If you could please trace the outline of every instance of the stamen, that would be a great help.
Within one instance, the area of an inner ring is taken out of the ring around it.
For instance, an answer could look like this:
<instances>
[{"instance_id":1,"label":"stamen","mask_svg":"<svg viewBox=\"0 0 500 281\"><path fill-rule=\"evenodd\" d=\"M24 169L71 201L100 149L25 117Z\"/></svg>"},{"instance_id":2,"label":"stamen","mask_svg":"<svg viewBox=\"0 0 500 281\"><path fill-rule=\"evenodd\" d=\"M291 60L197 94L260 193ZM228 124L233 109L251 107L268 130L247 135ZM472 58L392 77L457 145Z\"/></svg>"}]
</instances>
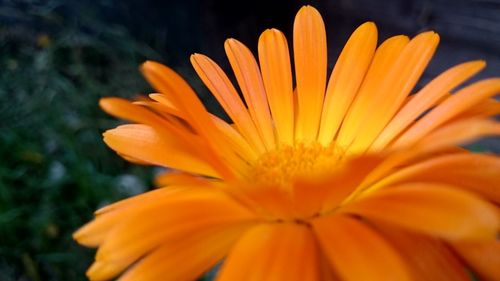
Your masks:
<instances>
[{"instance_id":1,"label":"stamen","mask_svg":"<svg viewBox=\"0 0 500 281\"><path fill-rule=\"evenodd\" d=\"M307 144L300 143L293 146L289 145L282 146L278 149L264 154L259 158L250 174L251 180L255 180L257 184L266 184L277 185L285 187L289 185L294 178L314 176L320 175L330 170L338 164L342 158L344 152L339 147L333 144L327 147L324 146L319 143L316 142Z\"/></svg>"}]
</instances>

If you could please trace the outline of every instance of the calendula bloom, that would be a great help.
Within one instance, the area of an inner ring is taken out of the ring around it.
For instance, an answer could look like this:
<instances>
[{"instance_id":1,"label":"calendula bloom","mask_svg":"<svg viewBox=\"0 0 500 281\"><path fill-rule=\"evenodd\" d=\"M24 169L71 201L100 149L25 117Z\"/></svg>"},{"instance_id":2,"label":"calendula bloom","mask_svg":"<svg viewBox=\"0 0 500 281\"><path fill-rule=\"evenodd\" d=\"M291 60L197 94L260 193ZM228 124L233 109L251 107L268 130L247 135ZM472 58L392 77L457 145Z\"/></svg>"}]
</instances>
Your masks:
<instances>
[{"instance_id":1,"label":"calendula bloom","mask_svg":"<svg viewBox=\"0 0 500 281\"><path fill-rule=\"evenodd\" d=\"M484 136L500 134L500 124L491 118L500 112L500 105L492 97L500 91L500 78L477 81L459 90L454 90L486 65L483 61L466 62L451 68L414 93L413 89L436 49L440 37L434 32L424 32L412 38L397 36L387 39L377 49L377 29L371 21L362 25L349 38L327 82L327 50L325 29L321 16L313 7L305 6L296 15L293 33L294 78L286 37L275 28L264 31L258 41L258 63L247 47L234 39L228 39L224 46L242 96L217 64L206 56L195 54L190 58L195 70L230 118L231 124L207 112L189 85L171 69L155 62L145 62L141 71L157 91L146 100L131 102L118 98L102 98L100 105L107 113L133 122L104 132L104 142L131 162L168 167L174 171L161 175L162 188L104 207L96 212L96 218L73 235L80 244L98 248L95 261L87 273L91 280L107 280L120 275L119 280L193 280L223 260L216 281L269 280L353 280L471 280L471 273L485 280L500 280L499 204L500 160L496 155L472 153L458 146Z\"/></svg>"}]
</instances>

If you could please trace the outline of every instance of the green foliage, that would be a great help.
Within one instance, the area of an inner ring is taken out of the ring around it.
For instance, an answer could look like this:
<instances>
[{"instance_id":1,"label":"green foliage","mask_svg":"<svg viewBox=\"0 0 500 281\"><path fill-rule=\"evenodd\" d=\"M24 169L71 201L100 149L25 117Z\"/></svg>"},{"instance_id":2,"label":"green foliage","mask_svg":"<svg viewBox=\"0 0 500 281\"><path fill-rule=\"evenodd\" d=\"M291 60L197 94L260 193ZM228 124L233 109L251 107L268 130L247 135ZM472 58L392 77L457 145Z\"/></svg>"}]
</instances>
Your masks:
<instances>
[{"instance_id":1,"label":"green foliage","mask_svg":"<svg viewBox=\"0 0 500 281\"><path fill-rule=\"evenodd\" d=\"M131 165L123 161L102 143L101 132L117 125L117 121L103 113L98 106L99 98L105 96L131 96L149 89L136 68L147 57L157 57L152 51L136 42L122 27L101 23L95 10L77 8L81 18L77 20L72 17L72 11L60 12L61 1L18 1L1 6L0 17L14 18L13 23L0 28L0 159L0 280L86 280L84 272L91 262L94 251L77 245L71 238L71 233L91 218L94 210L100 206L143 191L151 182L151 168Z\"/></svg>"}]
</instances>

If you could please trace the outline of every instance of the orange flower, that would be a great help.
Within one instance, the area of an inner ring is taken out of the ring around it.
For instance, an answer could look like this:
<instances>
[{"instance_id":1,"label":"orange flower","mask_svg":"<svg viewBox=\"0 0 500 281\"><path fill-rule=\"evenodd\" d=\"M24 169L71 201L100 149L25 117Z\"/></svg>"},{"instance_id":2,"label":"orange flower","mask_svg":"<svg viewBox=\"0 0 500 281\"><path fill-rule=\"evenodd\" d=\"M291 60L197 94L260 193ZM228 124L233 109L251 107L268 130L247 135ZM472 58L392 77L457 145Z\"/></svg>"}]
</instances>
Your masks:
<instances>
[{"instance_id":1,"label":"orange flower","mask_svg":"<svg viewBox=\"0 0 500 281\"><path fill-rule=\"evenodd\" d=\"M487 280L500 280L500 243L496 238L499 229L500 179L500 160L497 156L471 153L457 146L483 136L500 134L500 124L488 118L500 112L499 103L491 98L500 91L500 78L479 81L450 94L458 86L485 66L483 61L466 62L447 70L415 93L411 92L435 51L439 38L434 32L425 32L414 37L396 36L385 41L377 48L377 29L371 21L361 25L348 40L327 83L327 48L323 19L313 7L305 6L296 15L293 37L295 82L293 78L287 42L280 30L268 29L260 36L258 47L259 63L242 43L232 39L226 40L225 49L244 99L240 98L236 89L218 65L207 57L196 53L190 58L195 70L232 120L232 125L207 112L189 85L171 69L154 62L145 62L141 71L158 92L150 95L151 100L132 102L117 98L103 98L100 105L108 113L133 122L104 133L104 141L119 154L133 162L168 167L177 171L162 175L160 180L166 187L107 206L97 211L95 219L73 235L80 244L98 248L95 262L87 272L91 280L106 280L122 274L119 280L193 280L224 259L217 281L266 280L399 280L470 280L469 271Z\"/></svg>"}]
</instances>

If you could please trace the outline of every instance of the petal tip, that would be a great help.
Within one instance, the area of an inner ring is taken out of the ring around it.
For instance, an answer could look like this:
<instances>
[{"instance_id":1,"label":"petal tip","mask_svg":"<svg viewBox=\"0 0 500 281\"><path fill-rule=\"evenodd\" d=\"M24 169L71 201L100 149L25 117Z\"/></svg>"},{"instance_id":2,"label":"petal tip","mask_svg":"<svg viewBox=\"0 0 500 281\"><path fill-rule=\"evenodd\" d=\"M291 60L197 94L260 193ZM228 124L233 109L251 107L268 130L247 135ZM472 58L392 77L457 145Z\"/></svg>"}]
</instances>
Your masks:
<instances>
[{"instance_id":1,"label":"petal tip","mask_svg":"<svg viewBox=\"0 0 500 281\"><path fill-rule=\"evenodd\" d=\"M226 47L236 44L237 40L233 38L227 38L224 43L225 48Z\"/></svg>"},{"instance_id":2,"label":"petal tip","mask_svg":"<svg viewBox=\"0 0 500 281\"><path fill-rule=\"evenodd\" d=\"M365 28L376 29L376 25L373 21L369 21L364 23L360 26L365 26L367 27Z\"/></svg>"},{"instance_id":3,"label":"petal tip","mask_svg":"<svg viewBox=\"0 0 500 281\"><path fill-rule=\"evenodd\" d=\"M471 63L474 63L475 64L477 68L482 69L487 66L487 62L484 60L482 59L478 59L480 60L476 60Z\"/></svg>"},{"instance_id":4,"label":"petal tip","mask_svg":"<svg viewBox=\"0 0 500 281\"><path fill-rule=\"evenodd\" d=\"M297 18L300 14L300 16L304 14L305 15L320 15L319 11L314 7L310 5L305 5L300 8L300 9L297 13Z\"/></svg>"},{"instance_id":5,"label":"petal tip","mask_svg":"<svg viewBox=\"0 0 500 281\"><path fill-rule=\"evenodd\" d=\"M358 34L372 34L377 35L378 31L377 27L375 23L371 21L369 21L362 24L355 30L353 34L355 33Z\"/></svg>"},{"instance_id":6,"label":"petal tip","mask_svg":"<svg viewBox=\"0 0 500 281\"><path fill-rule=\"evenodd\" d=\"M79 241L82 236L81 229L81 228L72 233L72 239L79 243L81 242Z\"/></svg>"},{"instance_id":7,"label":"petal tip","mask_svg":"<svg viewBox=\"0 0 500 281\"><path fill-rule=\"evenodd\" d=\"M143 71L151 69L157 64L156 62L149 60L147 60L140 65L140 70Z\"/></svg>"},{"instance_id":8,"label":"petal tip","mask_svg":"<svg viewBox=\"0 0 500 281\"><path fill-rule=\"evenodd\" d=\"M190 61L193 63L198 61L202 59L208 59L208 57L202 54L198 53L193 53L190 57Z\"/></svg>"}]
</instances>

